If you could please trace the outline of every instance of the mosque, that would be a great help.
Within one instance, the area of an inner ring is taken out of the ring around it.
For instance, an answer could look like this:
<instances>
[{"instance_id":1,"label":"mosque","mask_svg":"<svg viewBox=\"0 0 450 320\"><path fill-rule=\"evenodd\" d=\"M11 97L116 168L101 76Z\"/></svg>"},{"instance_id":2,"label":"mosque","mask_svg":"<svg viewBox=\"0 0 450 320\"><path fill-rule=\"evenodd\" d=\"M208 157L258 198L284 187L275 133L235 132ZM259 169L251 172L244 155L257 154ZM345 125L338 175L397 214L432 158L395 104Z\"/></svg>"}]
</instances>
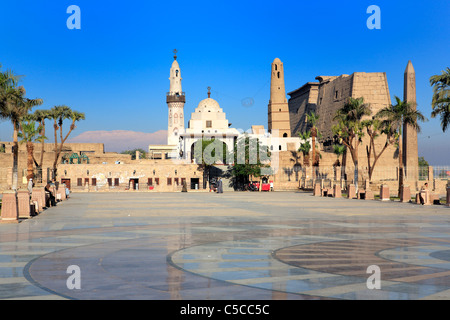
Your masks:
<instances>
[{"instance_id":1,"label":"mosque","mask_svg":"<svg viewBox=\"0 0 450 320\"><path fill-rule=\"evenodd\" d=\"M288 144L294 144L290 148L298 149L300 144L300 138L290 138L291 134L289 119L289 108L285 93L283 65L279 59L275 59L272 68L271 98L269 104L269 127L267 133L262 125L252 125L251 132L244 133L232 127L226 116L226 114L215 99L211 98L211 88L208 86L207 98L199 102L191 116L186 128L185 123L184 107L186 100L186 94L182 90L182 83L181 70L176 54L170 70L170 88L166 98L168 109L168 132L167 145L149 145L149 158L158 159L184 160L186 162L195 162L194 155L195 143L202 140L219 140L226 144L228 150L233 151L237 140L245 135L259 140L273 151L288 151Z\"/></svg>"}]
</instances>

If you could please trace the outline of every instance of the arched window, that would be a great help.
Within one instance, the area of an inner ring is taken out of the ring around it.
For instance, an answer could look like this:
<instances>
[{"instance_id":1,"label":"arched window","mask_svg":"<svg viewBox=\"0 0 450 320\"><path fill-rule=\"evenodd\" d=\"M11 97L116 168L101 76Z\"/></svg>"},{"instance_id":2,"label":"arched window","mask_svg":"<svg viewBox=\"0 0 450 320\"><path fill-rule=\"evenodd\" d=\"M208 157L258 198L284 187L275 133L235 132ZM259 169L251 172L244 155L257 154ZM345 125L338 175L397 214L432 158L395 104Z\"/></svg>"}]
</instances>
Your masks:
<instances>
[{"instance_id":1,"label":"arched window","mask_svg":"<svg viewBox=\"0 0 450 320\"><path fill-rule=\"evenodd\" d=\"M287 133L284 133L283 136L285 139L287 137Z\"/></svg>"},{"instance_id":2,"label":"arched window","mask_svg":"<svg viewBox=\"0 0 450 320\"><path fill-rule=\"evenodd\" d=\"M176 73L176 77L178 77L179 71L177 68Z\"/></svg>"},{"instance_id":3,"label":"arched window","mask_svg":"<svg viewBox=\"0 0 450 320\"><path fill-rule=\"evenodd\" d=\"M280 72L277 72L277 77L280 78Z\"/></svg>"}]
</instances>

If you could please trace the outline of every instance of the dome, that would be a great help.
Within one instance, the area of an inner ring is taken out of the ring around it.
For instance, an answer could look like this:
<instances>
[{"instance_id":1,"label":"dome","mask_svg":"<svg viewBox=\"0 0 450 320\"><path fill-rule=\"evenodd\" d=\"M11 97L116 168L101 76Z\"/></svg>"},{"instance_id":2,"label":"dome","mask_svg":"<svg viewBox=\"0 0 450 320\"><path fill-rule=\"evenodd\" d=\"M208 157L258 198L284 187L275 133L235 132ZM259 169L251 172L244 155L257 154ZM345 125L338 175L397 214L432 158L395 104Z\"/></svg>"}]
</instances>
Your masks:
<instances>
[{"instance_id":1,"label":"dome","mask_svg":"<svg viewBox=\"0 0 450 320\"><path fill-rule=\"evenodd\" d=\"M203 110L204 109L209 110L213 109L217 110L220 109L219 103L215 100L211 98L207 98L207 99L202 100L198 105L197 109Z\"/></svg>"}]
</instances>

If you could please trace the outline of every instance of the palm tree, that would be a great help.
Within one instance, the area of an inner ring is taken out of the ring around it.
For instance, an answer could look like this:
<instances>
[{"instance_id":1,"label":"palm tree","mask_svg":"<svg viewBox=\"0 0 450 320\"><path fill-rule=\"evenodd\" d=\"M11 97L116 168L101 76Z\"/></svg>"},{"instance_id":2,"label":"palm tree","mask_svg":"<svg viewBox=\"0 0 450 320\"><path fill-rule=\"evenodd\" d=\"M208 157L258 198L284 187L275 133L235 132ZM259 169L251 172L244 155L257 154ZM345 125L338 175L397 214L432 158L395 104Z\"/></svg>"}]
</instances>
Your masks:
<instances>
[{"instance_id":1,"label":"palm tree","mask_svg":"<svg viewBox=\"0 0 450 320\"><path fill-rule=\"evenodd\" d=\"M388 127L397 132L398 142L399 175L399 197L400 195L400 191L403 184L403 176L404 168L402 138L402 128L407 125L418 132L421 130L420 126L418 122L421 121L423 122L427 120L420 111L416 110L412 105L413 104L401 100L399 97L395 96L396 104L382 109L376 114L375 118L383 119L382 124L383 126Z\"/></svg>"},{"instance_id":2,"label":"palm tree","mask_svg":"<svg viewBox=\"0 0 450 320\"><path fill-rule=\"evenodd\" d=\"M61 153L63 149L64 144L71 133L76 127L75 122L85 119L85 114L83 113L71 110L70 107L63 105L52 107L49 113L49 117L54 120L54 147L55 157L53 165L53 175L56 176L58 161ZM68 133L63 137L63 120L68 119L72 120ZM58 144L58 130L60 139Z\"/></svg>"},{"instance_id":3,"label":"palm tree","mask_svg":"<svg viewBox=\"0 0 450 320\"><path fill-rule=\"evenodd\" d=\"M32 114L24 119L21 123L21 130L18 134L18 138L22 138L21 143L26 143L27 155L27 180L34 178L34 169L33 171L34 157L33 155L34 147L33 143L36 141L39 142L46 140L46 137L40 134L42 129L40 126L36 128L34 120Z\"/></svg>"},{"instance_id":4,"label":"palm tree","mask_svg":"<svg viewBox=\"0 0 450 320\"><path fill-rule=\"evenodd\" d=\"M309 141L311 137L311 132L309 131L307 131L303 133L299 132L298 134L301 139L302 141L303 139L303 143L300 144L300 147L298 151L302 152L303 156L303 162L304 166L309 166L309 153L311 149L311 145L310 141Z\"/></svg>"},{"instance_id":5,"label":"palm tree","mask_svg":"<svg viewBox=\"0 0 450 320\"><path fill-rule=\"evenodd\" d=\"M383 121L374 116L372 119L363 121L363 125L366 129L369 138L369 142L366 146L366 150L368 166L369 181L371 181L375 167L382 154L386 151L389 146L398 142L398 134L392 127L391 123L387 121ZM385 142L381 149L377 151L377 145L374 141L383 135L386 139ZM373 154L373 160L371 159Z\"/></svg>"},{"instance_id":6,"label":"palm tree","mask_svg":"<svg viewBox=\"0 0 450 320\"><path fill-rule=\"evenodd\" d=\"M356 190L358 190L358 148L362 140L361 140L364 135L362 121L363 117L371 115L372 111L369 105L364 103L363 97L357 98L348 97L348 99L342 108L338 110L334 118L337 123L332 129L335 135L337 135L350 152L354 165L354 178Z\"/></svg>"},{"instance_id":7,"label":"palm tree","mask_svg":"<svg viewBox=\"0 0 450 320\"><path fill-rule=\"evenodd\" d=\"M34 120L39 123L39 128L40 126L41 130L39 133L42 137L45 137L45 120L50 119L51 119L49 110L35 110L33 117ZM41 143L41 147L40 160L39 162L34 161L37 167L41 168L42 170L43 161L45 146L45 140L47 139L40 139Z\"/></svg>"},{"instance_id":8,"label":"palm tree","mask_svg":"<svg viewBox=\"0 0 450 320\"><path fill-rule=\"evenodd\" d=\"M312 112L308 115L306 115L306 119L311 128L310 133L311 131L312 145L312 166L314 167L318 165L318 162L316 158L316 139L320 134L316 126L319 118L319 115L317 115L313 112ZM313 174L313 179L314 177L314 172Z\"/></svg>"},{"instance_id":9,"label":"palm tree","mask_svg":"<svg viewBox=\"0 0 450 320\"><path fill-rule=\"evenodd\" d=\"M445 71L442 71L442 74L433 76L430 79L430 85L434 86L433 91L432 106L433 110L431 115L433 119L434 118L440 115L441 126L444 133L450 126L450 68L447 67Z\"/></svg>"},{"instance_id":10,"label":"palm tree","mask_svg":"<svg viewBox=\"0 0 450 320\"><path fill-rule=\"evenodd\" d=\"M1 102L0 105L0 118L6 119L10 120L13 126L13 174L12 189L17 191L18 181L18 132L21 131L21 122L22 120L34 106L40 105L44 102L40 99L31 99L25 98L26 90L22 87L15 87L15 81L2 80L4 86L1 90L0 97Z\"/></svg>"},{"instance_id":11,"label":"palm tree","mask_svg":"<svg viewBox=\"0 0 450 320\"><path fill-rule=\"evenodd\" d=\"M346 146L342 144L334 144L333 147L333 152L336 154L337 158L336 163L335 161L336 166L340 166L341 165L340 160L340 158L344 153L346 149Z\"/></svg>"}]
</instances>

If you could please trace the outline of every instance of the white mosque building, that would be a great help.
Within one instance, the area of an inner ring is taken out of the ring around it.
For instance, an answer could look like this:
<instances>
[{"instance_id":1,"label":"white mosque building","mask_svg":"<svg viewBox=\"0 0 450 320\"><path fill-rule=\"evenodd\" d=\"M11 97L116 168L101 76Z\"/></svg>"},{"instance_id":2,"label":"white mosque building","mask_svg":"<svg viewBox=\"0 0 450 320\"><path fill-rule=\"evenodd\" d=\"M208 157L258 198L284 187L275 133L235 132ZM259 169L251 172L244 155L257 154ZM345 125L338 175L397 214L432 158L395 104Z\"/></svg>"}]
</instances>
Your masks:
<instances>
[{"instance_id":1,"label":"white mosque building","mask_svg":"<svg viewBox=\"0 0 450 320\"><path fill-rule=\"evenodd\" d=\"M170 89L166 96L166 100L168 107L168 141L167 145L149 145L149 157L153 159L166 159L177 160L189 163L195 162L194 155L194 149L196 142L203 139L210 140L214 139L219 140L226 144L229 151L234 150L235 141L244 134L244 132L231 127L225 113L217 101L211 98L211 88L208 87L208 97L200 102L193 112L186 128L184 124L185 119L184 114L185 94L182 90L181 78L181 71L176 54L174 49L175 55L170 71ZM298 149L300 145L300 140L298 137L292 138L268 132L263 128L265 127L260 125L254 127L246 134L253 138L257 138L272 151L286 151L288 143L294 143Z\"/></svg>"}]
</instances>

